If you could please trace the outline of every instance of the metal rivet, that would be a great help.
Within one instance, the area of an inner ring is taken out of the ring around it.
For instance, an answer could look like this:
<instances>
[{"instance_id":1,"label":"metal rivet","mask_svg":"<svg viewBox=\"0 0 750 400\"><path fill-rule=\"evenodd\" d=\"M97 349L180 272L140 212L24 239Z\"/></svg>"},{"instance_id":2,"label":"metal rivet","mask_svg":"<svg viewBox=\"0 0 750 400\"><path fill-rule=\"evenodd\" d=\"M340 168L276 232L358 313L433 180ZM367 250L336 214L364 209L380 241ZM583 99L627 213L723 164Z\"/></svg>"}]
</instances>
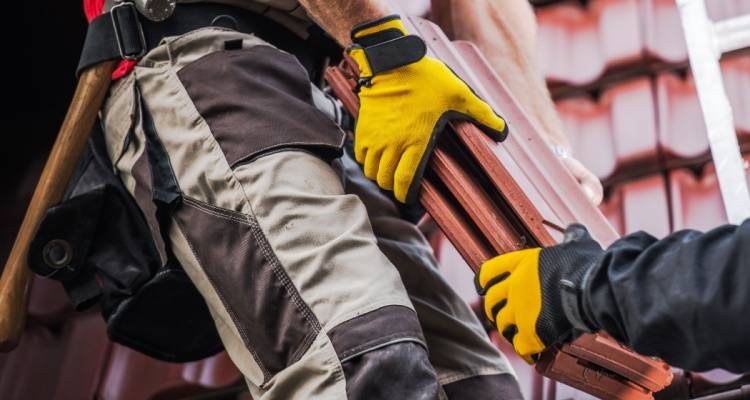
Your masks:
<instances>
[{"instance_id":1,"label":"metal rivet","mask_svg":"<svg viewBox=\"0 0 750 400\"><path fill-rule=\"evenodd\" d=\"M55 269L59 269L67 267L72 259L73 254L71 245L67 241L56 239L47 243L44 247L42 253L44 262L50 267Z\"/></svg>"}]
</instances>

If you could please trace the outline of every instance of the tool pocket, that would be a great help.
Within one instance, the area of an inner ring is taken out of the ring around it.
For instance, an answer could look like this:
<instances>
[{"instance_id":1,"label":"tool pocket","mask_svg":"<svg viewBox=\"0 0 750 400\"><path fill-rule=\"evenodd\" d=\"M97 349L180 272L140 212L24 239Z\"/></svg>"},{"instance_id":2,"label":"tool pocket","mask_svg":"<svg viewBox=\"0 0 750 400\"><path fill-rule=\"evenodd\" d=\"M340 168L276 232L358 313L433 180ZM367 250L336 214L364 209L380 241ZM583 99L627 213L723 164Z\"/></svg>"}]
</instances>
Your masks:
<instances>
[{"instance_id":1,"label":"tool pocket","mask_svg":"<svg viewBox=\"0 0 750 400\"><path fill-rule=\"evenodd\" d=\"M306 70L294 56L268 45L243 43L238 41L226 42L227 49L211 53L183 67L177 74L195 108L208 125L231 167L248 163L263 155L290 149L307 151L329 161L341 156L345 135L330 116L319 108L322 93L315 93Z\"/></svg>"},{"instance_id":2,"label":"tool pocket","mask_svg":"<svg viewBox=\"0 0 750 400\"><path fill-rule=\"evenodd\" d=\"M101 128L97 123L62 203L48 210L31 245L28 259L30 267L41 276L61 282L77 310L82 311L99 304L111 339L160 360L175 362L186 362L205 358L222 350L222 345L205 302L174 257L164 258L157 249L157 242L140 208L112 170Z\"/></svg>"}]
</instances>

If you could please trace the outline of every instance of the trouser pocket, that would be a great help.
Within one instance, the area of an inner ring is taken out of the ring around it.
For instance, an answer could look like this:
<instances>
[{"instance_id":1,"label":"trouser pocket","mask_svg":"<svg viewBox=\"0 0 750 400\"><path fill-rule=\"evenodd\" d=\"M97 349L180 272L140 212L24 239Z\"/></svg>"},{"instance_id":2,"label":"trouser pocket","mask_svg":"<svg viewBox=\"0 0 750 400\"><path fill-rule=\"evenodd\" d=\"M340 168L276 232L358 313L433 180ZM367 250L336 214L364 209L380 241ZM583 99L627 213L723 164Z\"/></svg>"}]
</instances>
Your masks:
<instances>
[{"instance_id":1,"label":"trouser pocket","mask_svg":"<svg viewBox=\"0 0 750 400\"><path fill-rule=\"evenodd\" d=\"M341 157L345 134L330 117L316 107L313 90L307 73L296 58L269 45L253 45L246 48L213 52L183 67L177 75L198 112L208 125L232 168L266 154L292 149L309 151L326 160Z\"/></svg>"}]
</instances>

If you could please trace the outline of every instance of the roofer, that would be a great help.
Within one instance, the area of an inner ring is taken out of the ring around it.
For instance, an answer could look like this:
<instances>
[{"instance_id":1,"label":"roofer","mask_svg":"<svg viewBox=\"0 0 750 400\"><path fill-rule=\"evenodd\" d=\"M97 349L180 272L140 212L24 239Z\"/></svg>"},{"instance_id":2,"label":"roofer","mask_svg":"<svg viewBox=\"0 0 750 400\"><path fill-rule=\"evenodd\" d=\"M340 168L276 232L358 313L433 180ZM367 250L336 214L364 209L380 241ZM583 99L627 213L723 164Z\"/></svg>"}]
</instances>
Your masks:
<instances>
[{"instance_id":1,"label":"roofer","mask_svg":"<svg viewBox=\"0 0 750 400\"><path fill-rule=\"evenodd\" d=\"M245 377L254 399L353 398L359 399L522 398L507 361L491 344L476 317L439 274L430 246L414 224L401 218L396 202L366 177L372 179L402 202L413 199L436 133L449 118L472 119L495 141L505 138L507 124L441 62L426 55L425 43L408 32L384 0L313 0L241 1L228 0L201 4L178 4L174 16L161 23L143 22L149 50L140 60L121 63L101 114L108 152L115 170L145 216L163 260L176 257L207 303L226 351ZM355 57L362 71L361 107L353 153L344 152L345 136L324 93L310 82L319 80L326 56L308 18L308 14ZM102 1L85 1L89 17L100 14Z\"/></svg>"},{"instance_id":2,"label":"roofer","mask_svg":"<svg viewBox=\"0 0 750 400\"><path fill-rule=\"evenodd\" d=\"M574 339L577 332L603 330L641 354L660 357L676 367L699 371L720 368L739 373L750 370L750 286L750 219L739 225L725 225L705 233L689 230L679 231L659 240L644 232L633 233L620 239L604 251L591 237L582 225L568 227L563 243L546 249L529 249L502 255L485 263L476 277L478 289L484 296L484 309L488 317L522 357L531 363L546 347Z\"/></svg>"}]
</instances>

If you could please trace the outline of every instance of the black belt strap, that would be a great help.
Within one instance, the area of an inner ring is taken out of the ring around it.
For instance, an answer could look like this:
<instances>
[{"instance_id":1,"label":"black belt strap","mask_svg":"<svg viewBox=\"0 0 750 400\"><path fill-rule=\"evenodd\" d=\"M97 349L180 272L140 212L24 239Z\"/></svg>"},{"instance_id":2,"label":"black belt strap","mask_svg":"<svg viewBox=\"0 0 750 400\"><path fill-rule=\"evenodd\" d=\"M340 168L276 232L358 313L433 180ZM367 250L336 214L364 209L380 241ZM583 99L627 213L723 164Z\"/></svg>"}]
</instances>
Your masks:
<instances>
[{"instance_id":1,"label":"black belt strap","mask_svg":"<svg viewBox=\"0 0 750 400\"><path fill-rule=\"evenodd\" d=\"M228 28L247 34L254 34L271 44L296 56L309 71L316 67L314 52L308 42L277 23L250 11L235 7L217 4L200 3L196 4L179 4L171 17L164 21L154 22L142 17L131 3L124 3L110 11L94 19L89 25L83 49L77 70L78 77L87 68L105 61L121 59L137 59L158 45L164 37L180 35L201 28L213 26Z\"/></svg>"}]
</instances>

